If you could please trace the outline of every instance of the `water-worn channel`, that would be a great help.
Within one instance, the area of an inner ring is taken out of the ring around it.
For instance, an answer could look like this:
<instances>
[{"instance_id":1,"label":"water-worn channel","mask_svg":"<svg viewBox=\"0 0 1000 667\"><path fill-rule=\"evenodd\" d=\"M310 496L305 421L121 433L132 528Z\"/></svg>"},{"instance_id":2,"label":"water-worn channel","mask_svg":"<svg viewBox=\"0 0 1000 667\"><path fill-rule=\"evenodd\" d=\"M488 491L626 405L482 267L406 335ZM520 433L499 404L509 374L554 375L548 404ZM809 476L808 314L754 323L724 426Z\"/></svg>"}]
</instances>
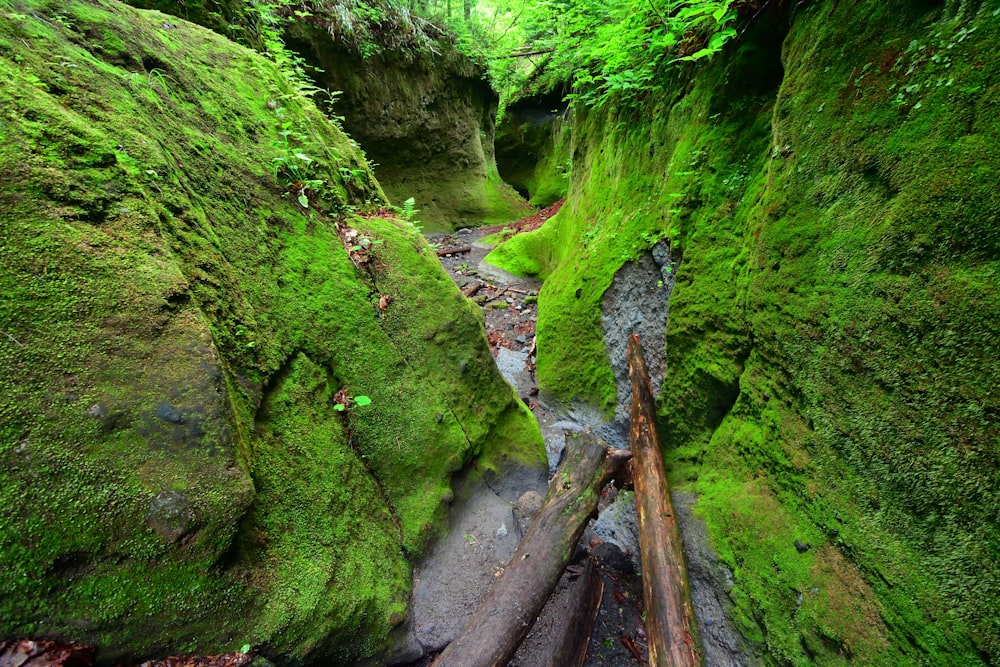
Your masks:
<instances>
[{"instance_id":1,"label":"water-worn channel","mask_svg":"<svg viewBox=\"0 0 1000 667\"><path fill-rule=\"evenodd\" d=\"M492 230L465 230L433 237L443 265L461 290L483 308L488 339L499 369L536 416L544 436L552 475L569 436L590 429L615 448L628 448L627 407L630 398L626 379L624 340L633 330L650 343L650 367L657 390L663 379L663 335L667 314L667 301L647 298L652 289L671 283L675 266L665 245L623 268L604 297L602 328L619 384L618 407L612 422L602 422L595 411L581 405L563 405L539 392L534 375L538 281L512 276L482 261L490 248L478 241ZM506 563L546 490L543 480L484 480L479 484L472 473L459 480L448 533L415 571L413 617L407 651L399 655L414 665L425 665L459 630ZM548 665L561 642L583 583L582 565L589 556L598 563L605 590L588 649L586 666L646 664L647 650L643 625L637 530L634 498L611 487L603 495L600 517L586 530L573 561L510 665L526 667ZM673 498L682 531L706 665L736 667L760 662L747 652L726 613L729 575L710 547L704 523L693 515L697 499L693 494L675 493Z\"/></svg>"}]
</instances>

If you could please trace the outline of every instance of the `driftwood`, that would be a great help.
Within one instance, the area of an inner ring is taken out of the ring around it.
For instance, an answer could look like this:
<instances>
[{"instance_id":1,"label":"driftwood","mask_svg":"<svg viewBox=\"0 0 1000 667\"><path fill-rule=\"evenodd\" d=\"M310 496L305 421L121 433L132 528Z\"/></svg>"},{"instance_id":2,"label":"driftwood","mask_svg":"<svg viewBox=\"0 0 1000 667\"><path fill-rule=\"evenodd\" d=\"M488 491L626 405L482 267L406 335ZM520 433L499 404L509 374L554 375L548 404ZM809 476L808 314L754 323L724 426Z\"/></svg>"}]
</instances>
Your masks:
<instances>
[{"instance_id":1,"label":"driftwood","mask_svg":"<svg viewBox=\"0 0 1000 667\"><path fill-rule=\"evenodd\" d=\"M643 586L650 667L693 667L701 664L696 625L683 553L683 548L672 505L655 422L654 401L640 342L634 333L629 339L627 355L632 391L630 446L634 457L633 468L636 501L638 514Z\"/></svg>"},{"instance_id":2,"label":"driftwood","mask_svg":"<svg viewBox=\"0 0 1000 667\"><path fill-rule=\"evenodd\" d=\"M466 253L471 252L471 246L463 246L458 248L450 249L443 248L437 250L436 253L438 257L443 257L447 255L451 255L462 254Z\"/></svg>"},{"instance_id":3,"label":"driftwood","mask_svg":"<svg viewBox=\"0 0 1000 667\"><path fill-rule=\"evenodd\" d=\"M591 635L599 611L604 589L604 584L599 573L593 557L588 557L581 579L577 585L579 591L571 602L572 614L561 645L557 653L547 661L546 667L582 667L586 658Z\"/></svg>"},{"instance_id":4,"label":"driftwood","mask_svg":"<svg viewBox=\"0 0 1000 667\"><path fill-rule=\"evenodd\" d=\"M569 440L564 460L550 483L546 499L507 566L486 598L460 633L433 662L431 667L495 667L506 664L525 637L569 562L588 521L596 513L601 489L613 478L632 456L627 450L610 450L590 435L582 434L577 438Z\"/></svg>"}]
</instances>

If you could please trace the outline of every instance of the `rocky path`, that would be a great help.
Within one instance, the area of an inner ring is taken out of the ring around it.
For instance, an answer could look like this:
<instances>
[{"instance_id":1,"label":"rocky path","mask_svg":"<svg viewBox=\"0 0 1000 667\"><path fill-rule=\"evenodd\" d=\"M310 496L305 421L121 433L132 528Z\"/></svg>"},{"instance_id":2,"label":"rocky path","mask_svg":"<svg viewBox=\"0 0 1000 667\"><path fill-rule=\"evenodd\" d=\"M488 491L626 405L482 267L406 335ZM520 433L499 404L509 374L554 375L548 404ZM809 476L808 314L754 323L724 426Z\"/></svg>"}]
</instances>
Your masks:
<instances>
[{"instance_id":1,"label":"rocky path","mask_svg":"<svg viewBox=\"0 0 1000 667\"><path fill-rule=\"evenodd\" d=\"M628 447L626 410L622 404L613 421L599 424L599 416L581 408L547 404L544 394L540 395L534 376L538 282L504 273L482 261L490 249L479 240L499 229L461 230L452 235L434 238L442 263L461 289L484 308L487 335L500 369L538 419L548 452L550 476L555 471L568 436L588 427L614 447ZM586 531L577 552L577 567L570 566L511 665L515 667L545 666L562 637L577 596L575 591L583 562L590 554L601 566L599 571L606 587L595 627L591 635L585 666L645 665L648 653L642 621L641 580L634 570L638 567L638 543L634 501L629 493L618 493L612 488L602 500L600 517ZM727 613L732 576L712 550L704 522L695 515L696 495L674 491L673 500L684 543L693 601L702 643L704 663L708 667L745 667L761 663L760 656L740 638ZM672 259L658 256L656 247L649 256L623 268L621 279L625 284L611 300L605 299L605 339L617 340L649 321L658 329L665 327L666 311L649 312L652 302L633 286L668 278L660 268ZM508 226L512 234L535 229L558 210L558 205ZM623 361L611 356L618 373L625 374Z\"/></svg>"},{"instance_id":2,"label":"rocky path","mask_svg":"<svg viewBox=\"0 0 1000 667\"><path fill-rule=\"evenodd\" d=\"M483 259L492 247L479 240L501 228L461 229L453 234L430 236L444 267L464 294L483 308L488 339L499 369L536 416L545 440L551 475L557 466L567 438L583 427L545 406L540 400L534 373L535 363L538 281L514 276L485 263ZM568 569L520 650L510 663L511 667L541 667L549 662L562 641L579 596L584 562L589 554L595 558L604 584L604 594L594 630L591 634L585 665L619 667L645 665L648 652L642 620L641 583L635 571L632 557L613 543L602 540L593 529L587 529L573 564ZM558 205L510 226L513 231L527 230L538 226L558 210ZM612 488L603 500L604 514L614 514L627 504L626 493L614 503L617 492ZM604 529L598 528L602 536L621 527L609 517L603 518Z\"/></svg>"}]
</instances>

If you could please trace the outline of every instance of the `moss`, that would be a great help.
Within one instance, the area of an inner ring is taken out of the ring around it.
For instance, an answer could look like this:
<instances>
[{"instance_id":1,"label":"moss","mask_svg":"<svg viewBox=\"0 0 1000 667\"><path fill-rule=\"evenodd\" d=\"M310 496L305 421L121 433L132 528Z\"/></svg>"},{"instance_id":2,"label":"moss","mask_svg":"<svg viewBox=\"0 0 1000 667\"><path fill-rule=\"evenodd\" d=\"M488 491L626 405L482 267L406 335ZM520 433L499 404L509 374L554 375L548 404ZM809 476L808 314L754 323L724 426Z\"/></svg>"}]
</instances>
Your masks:
<instances>
[{"instance_id":1,"label":"moss","mask_svg":"<svg viewBox=\"0 0 1000 667\"><path fill-rule=\"evenodd\" d=\"M406 222L361 218L354 212L382 206L385 198L356 148L266 60L201 28L115 4L23 2L0 17L0 117L0 287L7 296L0 305L0 567L0 633L46 635L99 644L103 663L190 651L215 653L248 643L269 645L284 663L319 659L341 665L375 654L405 608L412 557L441 526L451 473L477 456L542 465L541 436L491 362L480 315L461 297L422 238ZM296 151L313 158L308 210L297 203L289 172L272 169ZM354 264L338 234L352 224L376 241L369 264ZM340 391L372 397L372 405L338 413L332 398ZM394 297L387 311L379 308L380 293Z\"/></svg>"},{"instance_id":2,"label":"moss","mask_svg":"<svg viewBox=\"0 0 1000 667\"><path fill-rule=\"evenodd\" d=\"M998 121L996 63L982 55L999 38L996 17L984 6L895 3L849 8L830 1L795 11L779 57L783 26L759 21L732 51L677 86L674 99L649 99L638 111L575 112L571 196L559 214L536 233L516 237L490 253L489 262L546 278L539 296L538 372L541 385L565 399L584 397L607 408L613 399L613 380L599 333L599 301L616 269L655 238L668 238L679 265L666 334L667 375L658 406L673 484L701 495L699 507L723 562L734 571L735 614L742 631L759 644L768 664L990 664L1000 655L997 507L997 352L988 342L1000 319L996 181ZM812 546L805 554L795 550L795 539Z\"/></svg>"},{"instance_id":3,"label":"moss","mask_svg":"<svg viewBox=\"0 0 1000 667\"><path fill-rule=\"evenodd\" d=\"M435 47L441 54L430 57L408 50L370 55L346 47L327 31L341 19L326 20L319 9L311 24L295 23L288 27L290 47L304 55L321 87L344 92L331 105L331 110L374 163L374 170L391 201L397 205L414 197L418 211L415 218L428 231L449 231L462 227L504 223L530 214L530 208L497 174L493 153L493 138L497 99L479 66L460 54L452 44L440 43ZM386 33L384 25L373 32Z\"/></svg>"},{"instance_id":4,"label":"moss","mask_svg":"<svg viewBox=\"0 0 1000 667\"><path fill-rule=\"evenodd\" d=\"M571 132L566 119L566 104L557 94L531 96L508 101L503 118L498 125L495 143L497 165L505 180L510 183L535 206L545 207L565 197L568 189Z\"/></svg>"}]
</instances>

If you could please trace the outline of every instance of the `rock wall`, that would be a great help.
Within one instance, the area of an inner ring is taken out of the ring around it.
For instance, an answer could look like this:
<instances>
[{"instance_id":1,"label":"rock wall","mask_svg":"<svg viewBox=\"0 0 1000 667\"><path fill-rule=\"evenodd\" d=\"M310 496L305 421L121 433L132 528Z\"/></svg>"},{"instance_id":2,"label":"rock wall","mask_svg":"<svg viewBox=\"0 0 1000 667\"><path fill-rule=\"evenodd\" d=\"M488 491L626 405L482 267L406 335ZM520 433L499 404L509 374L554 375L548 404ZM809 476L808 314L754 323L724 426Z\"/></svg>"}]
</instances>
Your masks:
<instances>
[{"instance_id":1,"label":"rock wall","mask_svg":"<svg viewBox=\"0 0 1000 667\"><path fill-rule=\"evenodd\" d=\"M187 652L213 653L261 644L281 663L347 664L378 653L407 612L411 563L441 526L452 497L451 476L475 457L480 471L545 466L538 427L494 367L477 309L462 297L411 224L385 215L383 193L357 149L270 61L207 30L170 16L113 3L64 2L15 2L0 10L0 358L0 636L47 636L98 644L101 664Z\"/></svg>"},{"instance_id":2,"label":"rock wall","mask_svg":"<svg viewBox=\"0 0 1000 667\"><path fill-rule=\"evenodd\" d=\"M529 96L509 103L498 126L495 142L496 161L500 176L534 205L547 206L565 197L568 189L571 161L569 153L570 129L567 124L568 107L559 94Z\"/></svg>"},{"instance_id":3,"label":"rock wall","mask_svg":"<svg viewBox=\"0 0 1000 667\"><path fill-rule=\"evenodd\" d=\"M665 238L678 265L665 341L667 369L658 407L673 482L680 491L698 493L695 511L704 519L721 562L734 573L729 596L742 634L756 644L766 664L995 664L1000 658L999 402L1000 360L991 333L1000 328L1000 200L994 187L1000 163L1000 67L988 54L1000 36L1000 19L993 3L949 2L855 4L829 1L798 5L784 20L759 20L722 56L687 79L676 79L673 97L648 101L640 109L575 110L570 198L557 216L534 234L515 238L487 259L502 266L528 268L546 280L539 297L538 374L542 387L568 400L585 398L609 411L615 402L615 381L599 327L602 298L621 266Z\"/></svg>"},{"instance_id":4,"label":"rock wall","mask_svg":"<svg viewBox=\"0 0 1000 667\"><path fill-rule=\"evenodd\" d=\"M327 31L301 22L288 27L288 43L321 71L315 74L321 86L340 93L331 111L342 117L344 129L360 145L374 165L375 172L391 201L397 206L410 197L415 197L419 220L428 231L450 230L462 227L506 222L530 214L530 209L497 174L493 151L497 96L486 80L485 71L442 42L439 54L384 54L365 57L335 42Z\"/></svg>"}]
</instances>

